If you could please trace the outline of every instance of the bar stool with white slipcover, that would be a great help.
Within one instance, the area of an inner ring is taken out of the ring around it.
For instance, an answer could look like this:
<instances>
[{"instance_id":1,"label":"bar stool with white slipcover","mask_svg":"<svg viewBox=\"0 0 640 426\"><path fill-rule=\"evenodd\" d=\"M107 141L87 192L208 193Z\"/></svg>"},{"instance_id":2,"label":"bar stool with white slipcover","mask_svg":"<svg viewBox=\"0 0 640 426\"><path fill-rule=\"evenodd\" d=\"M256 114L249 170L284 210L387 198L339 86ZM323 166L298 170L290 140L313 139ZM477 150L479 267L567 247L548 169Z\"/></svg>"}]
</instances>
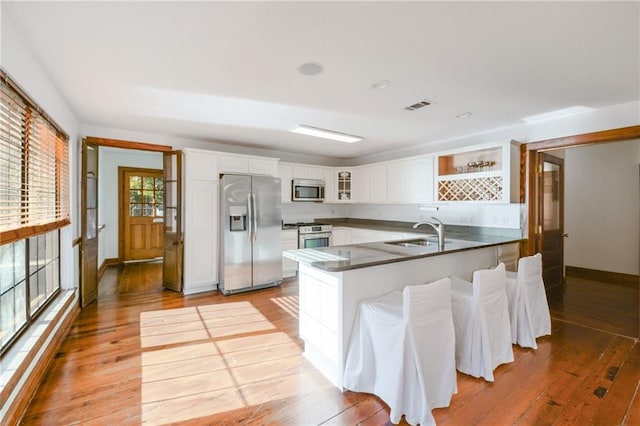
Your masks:
<instances>
[{"instance_id":1,"label":"bar stool with white slipcover","mask_svg":"<svg viewBox=\"0 0 640 426\"><path fill-rule=\"evenodd\" d=\"M396 291L375 299L365 300L360 303L345 364L343 386L349 390L374 394L381 398L390 408L390 419L392 423L399 423L403 414L408 423L426 425L435 424L431 409L449 406L452 394L457 392L455 361L455 342L450 293L450 280L445 278L432 283L405 287L402 292Z\"/></svg>"},{"instance_id":2,"label":"bar stool with white slipcover","mask_svg":"<svg viewBox=\"0 0 640 426\"><path fill-rule=\"evenodd\" d=\"M551 325L549 309L542 274L542 255L538 253L533 256L519 258L517 273L507 272L506 286L510 313L512 342L522 347L537 349L536 338L542 336L551 334Z\"/></svg>"},{"instance_id":3,"label":"bar stool with white slipcover","mask_svg":"<svg viewBox=\"0 0 640 426\"><path fill-rule=\"evenodd\" d=\"M493 371L498 365L514 361L511 339L511 332L507 298L505 288L505 265L501 263L494 269L480 270L473 272L473 283L469 282L458 277L451 277L451 291L453 315L456 337L456 364L459 371L477 377L482 377L488 381L494 381Z\"/></svg>"}]
</instances>

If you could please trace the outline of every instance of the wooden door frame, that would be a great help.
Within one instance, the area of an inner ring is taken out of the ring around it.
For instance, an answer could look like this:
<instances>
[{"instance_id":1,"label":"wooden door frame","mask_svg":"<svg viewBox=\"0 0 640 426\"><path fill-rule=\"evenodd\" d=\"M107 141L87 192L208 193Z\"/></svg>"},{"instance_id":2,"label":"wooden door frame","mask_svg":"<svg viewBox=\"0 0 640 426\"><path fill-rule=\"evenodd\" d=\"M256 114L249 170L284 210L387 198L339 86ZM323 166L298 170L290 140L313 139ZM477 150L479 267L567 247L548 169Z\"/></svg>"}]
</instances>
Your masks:
<instances>
[{"instance_id":1,"label":"wooden door frame","mask_svg":"<svg viewBox=\"0 0 640 426\"><path fill-rule=\"evenodd\" d=\"M534 255L541 247L537 232L538 226L540 225L538 212L539 208L539 190L537 180L537 170L542 164L542 152L605 143L619 142L640 139L640 125L633 126L551 139L521 144L521 176L520 189L521 203L527 204L528 218L526 240L521 248L523 255Z\"/></svg>"},{"instance_id":2,"label":"wooden door frame","mask_svg":"<svg viewBox=\"0 0 640 426\"><path fill-rule=\"evenodd\" d=\"M124 196L125 188L125 182L124 177L125 173L130 172L155 173L161 174L164 179L163 169L156 169L139 167L119 166L118 169L118 208L119 212L118 219L118 263L123 263L125 250L124 227L125 217L124 200L125 194Z\"/></svg>"},{"instance_id":3,"label":"wooden door frame","mask_svg":"<svg viewBox=\"0 0 640 426\"><path fill-rule=\"evenodd\" d=\"M597 144L640 140L640 125L626 127L582 134L532 142L521 145L521 174L520 191L521 203L527 204L527 211L528 215L526 235L527 239L521 244L521 256L532 255L541 249L542 241L538 233L539 221L539 202L540 190L537 177L537 172L542 163L542 152L585 146L589 146ZM638 285L640 295L640 279ZM640 332L640 320L638 326Z\"/></svg>"},{"instance_id":4,"label":"wooden door frame","mask_svg":"<svg viewBox=\"0 0 640 426\"><path fill-rule=\"evenodd\" d=\"M110 147L126 149L159 152L171 151L174 149L170 146L153 144L149 143L122 140L87 136L84 139L93 144L103 147Z\"/></svg>"},{"instance_id":5,"label":"wooden door frame","mask_svg":"<svg viewBox=\"0 0 640 426\"><path fill-rule=\"evenodd\" d=\"M98 148L103 147L107 147L154 152L164 152L173 150L172 146L152 144L150 143L104 138L89 136L83 137L83 144L86 143L96 145ZM79 251L80 249L80 259L83 259L84 253L84 245L80 244ZM80 218L81 221L86 220L85 213L81 207ZM83 263L81 261L79 266L82 274ZM84 158L80 158L81 164L84 164ZM100 238L99 233L98 233L96 238ZM120 258L120 253L117 254ZM96 188L97 191L100 188Z\"/></svg>"}]
</instances>

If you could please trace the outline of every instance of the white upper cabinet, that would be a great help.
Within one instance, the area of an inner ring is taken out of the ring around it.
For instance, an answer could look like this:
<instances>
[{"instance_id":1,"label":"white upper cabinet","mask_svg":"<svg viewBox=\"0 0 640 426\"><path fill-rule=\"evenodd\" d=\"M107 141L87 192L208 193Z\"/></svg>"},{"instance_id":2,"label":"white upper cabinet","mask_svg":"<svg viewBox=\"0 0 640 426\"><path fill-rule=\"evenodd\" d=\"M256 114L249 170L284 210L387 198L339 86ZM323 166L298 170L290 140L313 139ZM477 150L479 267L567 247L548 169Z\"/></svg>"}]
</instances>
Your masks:
<instances>
[{"instance_id":1,"label":"white upper cabinet","mask_svg":"<svg viewBox=\"0 0 640 426\"><path fill-rule=\"evenodd\" d=\"M406 160L406 167L408 174L409 202L414 203L429 203L434 201L434 180L433 157L429 156Z\"/></svg>"},{"instance_id":2,"label":"white upper cabinet","mask_svg":"<svg viewBox=\"0 0 640 426\"><path fill-rule=\"evenodd\" d=\"M325 180L325 167L300 164L293 164L293 178L300 179L312 179Z\"/></svg>"},{"instance_id":3,"label":"white upper cabinet","mask_svg":"<svg viewBox=\"0 0 640 426\"><path fill-rule=\"evenodd\" d=\"M336 180L334 171L334 167L323 167L325 186L325 202L330 203L335 203L337 199Z\"/></svg>"},{"instance_id":4,"label":"white upper cabinet","mask_svg":"<svg viewBox=\"0 0 640 426\"><path fill-rule=\"evenodd\" d=\"M195 180L216 181L219 179L218 172L219 152L188 148L184 148L185 168L184 172L185 180Z\"/></svg>"},{"instance_id":5,"label":"white upper cabinet","mask_svg":"<svg viewBox=\"0 0 640 426\"><path fill-rule=\"evenodd\" d=\"M433 201L433 195L434 191L433 182L433 157L428 156L392 161L387 164L387 199L389 203L400 204L414 204L429 203Z\"/></svg>"},{"instance_id":6,"label":"white upper cabinet","mask_svg":"<svg viewBox=\"0 0 640 426\"><path fill-rule=\"evenodd\" d=\"M281 201L284 203L291 203L292 199L292 192L293 164L280 162L278 165L278 176L281 180Z\"/></svg>"},{"instance_id":7,"label":"white upper cabinet","mask_svg":"<svg viewBox=\"0 0 640 426\"><path fill-rule=\"evenodd\" d=\"M505 203L519 203L519 144L514 142L495 145L487 145L464 150L460 150L439 154L436 161L436 187L437 201L463 201Z\"/></svg>"},{"instance_id":8,"label":"white upper cabinet","mask_svg":"<svg viewBox=\"0 0 640 426\"><path fill-rule=\"evenodd\" d=\"M362 203L377 203L379 204L387 202L387 163L382 163L357 167L353 169L353 198L355 202Z\"/></svg>"},{"instance_id":9,"label":"white upper cabinet","mask_svg":"<svg viewBox=\"0 0 640 426\"><path fill-rule=\"evenodd\" d=\"M218 167L221 173L237 173L263 175L276 176L278 160L274 158L261 157L232 154L220 154Z\"/></svg>"},{"instance_id":10,"label":"white upper cabinet","mask_svg":"<svg viewBox=\"0 0 640 426\"><path fill-rule=\"evenodd\" d=\"M386 203L388 194L387 191L387 179L388 177L386 164L375 164L377 165L367 166L369 170L369 177L368 181L369 187L369 203Z\"/></svg>"},{"instance_id":11,"label":"white upper cabinet","mask_svg":"<svg viewBox=\"0 0 640 426\"><path fill-rule=\"evenodd\" d=\"M369 200L369 170L364 167L358 167L353 169L352 174L352 198L354 202L359 203L367 203Z\"/></svg>"},{"instance_id":12,"label":"white upper cabinet","mask_svg":"<svg viewBox=\"0 0 640 426\"><path fill-rule=\"evenodd\" d=\"M277 164L278 160L274 158L249 158L249 174L260 175L277 176Z\"/></svg>"}]
</instances>

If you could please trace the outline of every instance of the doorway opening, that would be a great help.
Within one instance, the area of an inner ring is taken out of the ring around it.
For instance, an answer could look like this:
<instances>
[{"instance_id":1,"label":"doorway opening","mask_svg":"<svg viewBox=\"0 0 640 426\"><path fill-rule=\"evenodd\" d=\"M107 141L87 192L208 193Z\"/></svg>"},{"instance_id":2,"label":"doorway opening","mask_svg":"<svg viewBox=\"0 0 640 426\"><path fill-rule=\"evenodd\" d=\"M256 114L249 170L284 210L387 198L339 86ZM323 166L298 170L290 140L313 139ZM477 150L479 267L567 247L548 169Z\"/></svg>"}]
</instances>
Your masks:
<instances>
[{"instance_id":1,"label":"doorway opening","mask_svg":"<svg viewBox=\"0 0 640 426\"><path fill-rule=\"evenodd\" d=\"M565 268L564 263L560 265L562 275L560 285L555 289L547 289L552 311L555 303L562 303L564 307L573 306L569 313L579 320L574 322L590 327L602 329L633 337L640 336L640 283L638 277L637 264L630 263L634 270L631 274L613 274L614 278L618 275L631 279L627 289L614 287L614 281L608 276L606 282L596 275L579 277L573 276L573 270L583 268ZM545 233L545 184L545 177L549 178L553 175L545 172L545 156L549 154L563 158L567 151L582 152L579 148L588 146L595 149L596 144L608 144L600 148L613 149L612 142L640 142L640 126L630 127L530 143L522 146L522 167L523 179L522 202L526 202L528 211L527 240L522 246L522 255L529 255L543 251L554 243ZM589 188L577 192L592 200L601 200L597 209L601 216L596 224L573 235L570 229L571 222L596 208L587 206L584 200L574 204L574 208L580 211L571 215L566 224L568 235L562 232L557 235L559 241L574 245L580 237L593 234L594 230L603 229L604 222L613 210L621 208L619 204L604 201L603 194L625 190L619 186L625 183L620 181L618 187L600 188L592 184ZM600 160L582 166L575 181L602 171L604 165ZM594 254L602 245L600 240L587 245L582 241L578 246L583 255L591 255L591 259L597 259ZM614 329L610 328L612 319L626 323L626 331L616 331L615 327L621 330L620 324L613 324ZM605 295L612 298L609 312L606 311ZM617 301L631 302L632 306L621 308ZM637 176L629 176L634 182L627 181L627 187L637 182ZM565 193L568 197L575 193L573 188L567 188ZM638 197L637 192L627 191L627 197ZM549 192L546 196L553 196L553 186L548 186ZM565 168L570 167L568 159L565 159ZM637 219L631 219L619 222L630 223ZM572 262L576 262L574 257L568 261L570 267ZM633 232L627 232L633 240ZM550 185L554 179L547 179ZM595 265L594 270L603 265ZM623 143L625 147L634 146ZM570 250L563 255L570 255ZM611 166L617 169L619 165Z\"/></svg>"},{"instance_id":2,"label":"doorway opening","mask_svg":"<svg viewBox=\"0 0 640 426\"><path fill-rule=\"evenodd\" d=\"M169 146L91 137L85 137L82 142L83 173L81 183L81 216L82 230L80 251L81 277L80 300L83 308L95 301L100 293L98 286L101 277L111 264L120 269L126 260L152 260L159 264L163 275L165 250L163 246L168 222L173 229L174 217L167 221L163 214L167 212L163 205L169 193L173 195L179 182L172 180L171 189L167 190L167 179L162 175L166 169L166 155L173 152ZM140 170L128 176L127 198L119 199L120 188L124 185L124 174L122 180L120 167L146 170ZM129 213L126 238L132 243L125 256L122 243L125 231L122 213L126 204ZM175 197L171 197L172 208ZM127 290L133 290L128 286L123 286ZM146 156L144 161L139 159ZM139 280L130 280L134 283Z\"/></svg>"}]
</instances>

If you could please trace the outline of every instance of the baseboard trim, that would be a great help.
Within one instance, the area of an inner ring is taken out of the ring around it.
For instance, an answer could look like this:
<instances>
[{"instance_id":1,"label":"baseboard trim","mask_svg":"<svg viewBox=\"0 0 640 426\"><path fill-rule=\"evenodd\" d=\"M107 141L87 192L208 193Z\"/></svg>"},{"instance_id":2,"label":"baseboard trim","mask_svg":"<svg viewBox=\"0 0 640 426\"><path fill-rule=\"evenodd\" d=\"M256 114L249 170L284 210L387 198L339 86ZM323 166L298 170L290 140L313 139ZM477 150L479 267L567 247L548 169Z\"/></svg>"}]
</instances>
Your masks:
<instances>
[{"instance_id":1,"label":"baseboard trim","mask_svg":"<svg viewBox=\"0 0 640 426\"><path fill-rule=\"evenodd\" d=\"M638 288L640 281L640 276L636 275L606 271L570 266L565 266L565 275L571 277L621 285L629 287Z\"/></svg>"},{"instance_id":2,"label":"baseboard trim","mask_svg":"<svg viewBox=\"0 0 640 426\"><path fill-rule=\"evenodd\" d=\"M98 269L98 281L99 283L107 267L120 264L120 260L117 258L108 258L103 260L103 262Z\"/></svg>"}]
</instances>

